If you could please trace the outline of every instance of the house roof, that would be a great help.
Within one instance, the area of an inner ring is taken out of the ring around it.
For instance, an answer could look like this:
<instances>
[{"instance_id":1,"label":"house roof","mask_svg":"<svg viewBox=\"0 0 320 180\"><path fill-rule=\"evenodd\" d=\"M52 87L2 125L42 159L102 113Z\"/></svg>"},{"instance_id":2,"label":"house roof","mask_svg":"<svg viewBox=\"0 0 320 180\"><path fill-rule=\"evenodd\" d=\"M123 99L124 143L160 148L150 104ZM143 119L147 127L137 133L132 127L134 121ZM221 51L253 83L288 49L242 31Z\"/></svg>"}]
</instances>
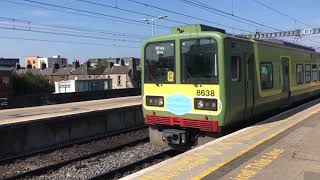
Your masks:
<instances>
[{"instance_id":1,"label":"house roof","mask_svg":"<svg viewBox=\"0 0 320 180\"><path fill-rule=\"evenodd\" d=\"M70 75L71 71L73 68L74 67L64 67L66 68L57 69L54 74L55 75Z\"/></svg>"},{"instance_id":2,"label":"house roof","mask_svg":"<svg viewBox=\"0 0 320 180\"><path fill-rule=\"evenodd\" d=\"M105 75L112 74L128 74L130 70L130 67L126 66L114 66L111 68L104 69L106 70L102 73Z\"/></svg>"},{"instance_id":3,"label":"house roof","mask_svg":"<svg viewBox=\"0 0 320 180\"><path fill-rule=\"evenodd\" d=\"M18 74L21 74L28 73L28 72L34 75L40 75L40 69L18 69L20 70L16 70L14 71Z\"/></svg>"},{"instance_id":4,"label":"house roof","mask_svg":"<svg viewBox=\"0 0 320 180\"><path fill-rule=\"evenodd\" d=\"M55 70L54 68L46 68L42 70L40 70L40 74L45 76L49 76L54 74Z\"/></svg>"}]
</instances>

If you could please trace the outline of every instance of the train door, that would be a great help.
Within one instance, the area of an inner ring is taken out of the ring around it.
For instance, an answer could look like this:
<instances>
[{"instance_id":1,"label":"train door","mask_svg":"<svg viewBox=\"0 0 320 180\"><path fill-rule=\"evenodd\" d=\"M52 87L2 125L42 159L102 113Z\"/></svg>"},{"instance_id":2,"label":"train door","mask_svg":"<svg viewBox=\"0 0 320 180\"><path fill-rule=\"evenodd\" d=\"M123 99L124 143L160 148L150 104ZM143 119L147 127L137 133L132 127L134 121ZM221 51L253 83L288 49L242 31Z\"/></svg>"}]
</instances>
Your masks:
<instances>
[{"instance_id":1,"label":"train door","mask_svg":"<svg viewBox=\"0 0 320 180\"><path fill-rule=\"evenodd\" d=\"M227 49L229 50L229 61L227 65L230 70L230 75L228 92L228 97L230 100L229 107L230 111L229 113L230 119L235 120L233 121L247 120L251 117L253 108L253 92L254 94L253 87L253 50L251 42L235 41L229 41Z\"/></svg>"},{"instance_id":2,"label":"train door","mask_svg":"<svg viewBox=\"0 0 320 180\"><path fill-rule=\"evenodd\" d=\"M282 86L283 84L282 90L284 94L284 103L287 104L288 104L290 95L289 82L289 58L285 57L281 57L282 74Z\"/></svg>"},{"instance_id":3,"label":"train door","mask_svg":"<svg viewBox=\"0 0 320 180\"><path fill-rule=\"evenodd\" d=\"M253 52L252 48L248 48L247 50L248 51L244 53L244 57L246 65L245 66L245 108L244 113L245 119L249 119L252 115L254 103L254 99L253 80L253 61L254 55L253 57Z\"/></svg>"}]
</instances>

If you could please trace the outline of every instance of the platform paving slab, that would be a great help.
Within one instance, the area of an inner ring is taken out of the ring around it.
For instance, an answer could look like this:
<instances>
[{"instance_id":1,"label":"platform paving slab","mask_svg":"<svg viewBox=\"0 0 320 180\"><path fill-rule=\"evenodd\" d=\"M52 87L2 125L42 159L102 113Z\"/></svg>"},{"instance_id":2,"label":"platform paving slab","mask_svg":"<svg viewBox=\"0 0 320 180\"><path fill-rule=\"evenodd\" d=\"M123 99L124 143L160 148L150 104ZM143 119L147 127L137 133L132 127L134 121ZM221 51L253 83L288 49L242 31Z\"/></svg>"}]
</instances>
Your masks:
<instances>
[{"instance_id":1,"label":"platform paving slab","mask_svg":"<svg viewBox=\"0 0 320 180\"><path fill-rule=\"evenodd\" d=\"M299 143L301 147L305 147L303 143L312 143L306 139L307 134L317 134L313 130L315 123L320 116L320 108L319 99L288 111L284 112L265 121L246 128L213 141L170 159L123 178L124 179L217 179L213 177L219 177L214 173L219 173L221 177L229 179L236 175L227 173L238 168L242 165L244 166L246 161L233 166L226 167L227 165L238 161L243 156L250 152L258 159L246 158L247 161L254 160L253 163L259 164L259 167L266 167L288 156L289 158L294 151L291 146ZM302 162L303 160L291 159L287 161L295 171L289 174L295 178L299 176L304 176L303 171L303 167L312 167L308 176L317 176L314 173L318 172L317 162ZM260 145L266 144L274 139L288 134L289 130L294 129L302 123L309 122L306 127L298 131L297 135L285 140L283 144L269 149L261 149ZM258 179L265 177L261 174L258 178L258 173L250 169L244 169L245 176L254 176ZM269 179L277 178L281 175L271 171ZM288 169L284 163L282 168L275 168L276 171L282 172ZM312 148L308 149L313 152L317 150ZM259 159L258 163L254 161ZM312 158L316 157L313 154ZM222 169L225 171L220 171Z\"/></svg>"}]
</instances>

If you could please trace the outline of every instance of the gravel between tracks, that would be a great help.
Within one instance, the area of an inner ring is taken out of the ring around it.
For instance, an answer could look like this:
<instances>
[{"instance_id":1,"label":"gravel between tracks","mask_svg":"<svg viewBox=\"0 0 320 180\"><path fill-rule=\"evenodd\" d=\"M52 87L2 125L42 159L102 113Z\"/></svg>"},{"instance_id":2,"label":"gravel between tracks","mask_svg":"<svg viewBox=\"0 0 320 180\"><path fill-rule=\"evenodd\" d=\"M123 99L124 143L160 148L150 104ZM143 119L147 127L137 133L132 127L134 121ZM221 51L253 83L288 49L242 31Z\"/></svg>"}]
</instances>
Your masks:
<instances>
[{"instance_id":1,"label":"gravel between tracks","mask_svg":"<svg viewBox=\"0 0 320 180\"><path fill-rule=\"evenodd\" d=\"M148 137L148 131L145 129L140 130L109 137L103 139L92 141L88 143L77 145L71 147L60 149L55 150L55 151L43 154L40 154L23 159L19 159L9 164L0 164L0 179L24 172L28 171L42 167L59 162L67 160L73 158L88 154L107 148L115 147L128 142L144 138L144 137Z\"/></svg>"},{"instance_id":2,"label":"gravel between tracks","mask_svg":"<svg viewBox=\"0 0 320 180\"><path fill-rule=\"evenodd\" d=\"M149 143L141 143L132 147L127 147L118 151L108 153L78 162L65 166L56 171L52 172L48 174L36 177L32 177L32 179L86 179L122 166L132 163L138 160L144 159L146 157L151 156L157 153L164 151L165 149L157 147Z\"/></svg>"}]
</instances>

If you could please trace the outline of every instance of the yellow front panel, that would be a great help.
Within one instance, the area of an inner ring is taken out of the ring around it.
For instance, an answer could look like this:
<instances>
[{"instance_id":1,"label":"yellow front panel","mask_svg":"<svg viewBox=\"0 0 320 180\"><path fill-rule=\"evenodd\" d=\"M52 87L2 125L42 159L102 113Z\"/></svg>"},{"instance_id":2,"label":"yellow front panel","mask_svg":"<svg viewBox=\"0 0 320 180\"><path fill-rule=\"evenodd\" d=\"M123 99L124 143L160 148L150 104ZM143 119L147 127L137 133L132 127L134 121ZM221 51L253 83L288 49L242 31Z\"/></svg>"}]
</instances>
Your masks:
<instances>
[{"instance_id":1,"label":"yellow front panel","mask_svg":"<svg viewBox=\"0 0 320 180\"><path fill-rule=\"evenodd\" d=\"M196 114L217 115L221 112L222 106L220 98L220 94L219 85L203 85L196 87L194 85L190 84L161 84L158 86L155 84L144 84L143 105L143 106L146 110L163 111L168 111L166 105L166 99L171 96L176 95L181 95L190 99L191 99L192 103L192 110L188 113ZM194 106L194 98L208 98L217 99L218 104L217 105L217 111L200 110L196 110L193 108ZM162 96L164 97L164 107L160 107L148 106L146 105L146 101L145 99L147 95ZM203 93L198 93L201 92Z\"/></svg>"}]
</instances>

